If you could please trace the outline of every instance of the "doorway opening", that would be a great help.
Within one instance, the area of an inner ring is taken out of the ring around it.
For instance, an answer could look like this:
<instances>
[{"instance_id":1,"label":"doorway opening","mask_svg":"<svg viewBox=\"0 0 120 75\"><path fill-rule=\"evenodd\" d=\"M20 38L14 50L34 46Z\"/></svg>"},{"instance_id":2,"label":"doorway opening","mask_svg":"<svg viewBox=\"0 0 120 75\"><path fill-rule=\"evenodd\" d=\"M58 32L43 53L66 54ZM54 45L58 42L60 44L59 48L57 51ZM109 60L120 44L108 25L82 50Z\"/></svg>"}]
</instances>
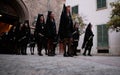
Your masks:
<instances>
[{"instance_id":1,"label":"doorway opening","mask_svg":"<svg viewBox=\"0 0 120 75\"><path fill-rule=\"evenodd\" d=\"M25 20L29 20L29 13L27 8L25 4L22 0L11 0L13 1L9 0L0 0L0 53L10 53L10 55L12 51L10 51L14 49L10 49L11 42L10 44L6 38L6 36L9 31L13 25L16 25L13 23L18 22L24 22ZM4 41L3 39L4 37Z\"/></svg>"}]
</instances>

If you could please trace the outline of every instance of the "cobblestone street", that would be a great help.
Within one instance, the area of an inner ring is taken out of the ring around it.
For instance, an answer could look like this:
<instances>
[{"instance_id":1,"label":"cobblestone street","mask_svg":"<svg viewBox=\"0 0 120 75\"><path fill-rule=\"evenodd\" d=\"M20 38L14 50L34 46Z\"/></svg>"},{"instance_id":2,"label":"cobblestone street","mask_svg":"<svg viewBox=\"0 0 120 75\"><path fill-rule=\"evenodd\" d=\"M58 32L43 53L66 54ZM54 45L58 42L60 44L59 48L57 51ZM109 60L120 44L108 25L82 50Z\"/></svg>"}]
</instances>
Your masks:
<instances>
[{"instance_id":1,"label":"cobblestone street","mask_svg":"<svg viewBox=\"0 0 120 75\"><path fill-rule=\"evenodd\" d=\"M27 56L19 55L0 55L0 75L120 75L120 57L114 56L91 56L93 57L86 56L82 56L68 57L64 57L61 55L57 55L53 57L49 57L44 55L45 56L31 55L25 55Z\"/></svg>"}]
</instances>

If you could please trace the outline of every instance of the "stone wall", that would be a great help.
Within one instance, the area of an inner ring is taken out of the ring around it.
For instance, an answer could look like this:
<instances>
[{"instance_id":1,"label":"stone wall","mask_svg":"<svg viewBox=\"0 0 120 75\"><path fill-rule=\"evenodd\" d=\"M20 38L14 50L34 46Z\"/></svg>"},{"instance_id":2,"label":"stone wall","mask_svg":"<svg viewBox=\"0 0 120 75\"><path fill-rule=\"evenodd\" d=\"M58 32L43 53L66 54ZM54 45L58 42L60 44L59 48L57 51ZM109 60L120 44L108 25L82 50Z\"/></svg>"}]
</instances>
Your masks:
<instances>
[{"instance_id":1,"label":"stone wall","mask_svg":"<svg viewBox=\"0 0 120 75\"><path fill-rule=\"evenodd\" d=\"M57 26L57 30L58 30L59 24L59 19L62 11L63 3L64 5L64 0L23 0L23 1L25 4L29 12L28 15L29 13L29 19L31 27L32 25L35 20L36 17L37 19L37 15L40 14L44 14L46 20L46 18L48 10L53 11L53 12L55 15L56 22Z\"/></svg>"}]
</instances>

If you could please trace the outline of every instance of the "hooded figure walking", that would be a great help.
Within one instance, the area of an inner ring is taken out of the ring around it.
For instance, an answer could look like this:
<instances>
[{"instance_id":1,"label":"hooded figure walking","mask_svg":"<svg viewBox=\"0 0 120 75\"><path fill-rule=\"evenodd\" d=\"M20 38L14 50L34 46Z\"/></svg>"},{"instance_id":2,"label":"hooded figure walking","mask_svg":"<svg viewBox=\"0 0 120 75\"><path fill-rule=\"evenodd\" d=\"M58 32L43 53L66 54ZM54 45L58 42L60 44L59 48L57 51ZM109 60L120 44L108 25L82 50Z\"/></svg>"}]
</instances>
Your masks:
<instances>
[{"instance_id":1,"label":"hooded figure walking","mask_svg":"<svg viewBox=\"0 0 120 75\"><path fill-rule=\"evenodd\" d=\"M48 39L47 42L48 40L47 44L48 52L48 56L54 56L55 54L55 44L54 43L56 40L57 35L56 30L56 25L53 12L52 11L48 11L48 13L46 23L47 33L46 34Z\"/></svg>"},{"instance_id":2,"label":"hooded figure walking","mask_svg":"<svg viewBox=\"0 0 120 75\"><path fill-rule=\"evenodd\" d=\"M38 17L35 29L35 34L34 32L36 39L37 44L38 54L39 56L43 56L42 51L43 47L45 49L45 53L47 56L47 44L46 31L46 27L44 18L43 14L38 14Z\"/></svg>"},{"instance_id":3,"label":"hooded figure walking","mask_svg":"<svg viewBox=\"0 0 120 75\"><path fill-rule=\"evenodd\" d=\"M25 20L24 24L21 25L20 30L20 34L19 32L20 36L20 39L19 39L21 51L22 56L23 55L27 55L27 46L29 39L30 35L30 31L29 22L28 20Z\"/></svg>"},{"instance_id":4,"label":"hooded figure walking","mask_svg":"<svg viewBox=\"0 0 120 75\"><path fill-rule=\"evenodd\" d=\"M64 52L63 56L66 57L70 56L71 57L74 55L72 54L73 52L71 48L72 42L73 38L72 40L73 27L73 23L70 11L70 6L66 6L68 7L63 6L65 7L63 11L61 15L60 23L58 35L59 35L60 40L62 40L64 45ZM68 46L68 50L67 51L66 46Z\"/></svg>"},{"instance_id":5,"label":"hooded figure walking","mask_svg":"<svg viewBox=\"0 0 120 75\"><path fill-rule=\"evenodd\" d=\"M88 49L88 56L92 56L91 53L91 49L93 45L93 37L94 35L92 31L92 26L90 22L87 27L85 32L84 41L82 45L82 49L85 48L83 55L86 56L86 53Z\"/></svg>"}]
</instances>

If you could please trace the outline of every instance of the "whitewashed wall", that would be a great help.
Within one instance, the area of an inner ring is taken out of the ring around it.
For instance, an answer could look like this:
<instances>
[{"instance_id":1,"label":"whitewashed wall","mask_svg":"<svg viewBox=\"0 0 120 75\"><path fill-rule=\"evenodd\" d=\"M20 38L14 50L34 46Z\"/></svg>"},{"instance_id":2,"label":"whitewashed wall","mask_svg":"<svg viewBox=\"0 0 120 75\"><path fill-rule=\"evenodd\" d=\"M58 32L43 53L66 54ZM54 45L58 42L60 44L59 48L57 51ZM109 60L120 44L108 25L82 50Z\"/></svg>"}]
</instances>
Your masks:
<instances>
[{"instance_id":1,"label":"whitewashed wall","mask_svg":"<svg viewBox=\"0 0 120 75\"><path fill-rule=\"evenodd\" d=\"M94 41L93 39L94 44L92 50L93 54L97 54L97 48L96 50L97 46L97 27L96 25L106 24L109 20L110 15L111 11L111 8L109 4L112 2L117 1L115 0L107 0L107 9L99 10L97 10L97 8L96 1L98 0L66 0L66 5L70 5L72 7L78 5L79 7L79 16L80 14L83 18L85 23L88 24L90 21L93 25L93 32L95 36L94 37ZM109 55L120 55L120 33L117 33L113 31L114 32L109 31L109 49L110 51ZM79 44L78 48L81 49L81 47L83 40L83 36L84 36L83 34L80 38Z\"/></svg>"}]
</instances>

